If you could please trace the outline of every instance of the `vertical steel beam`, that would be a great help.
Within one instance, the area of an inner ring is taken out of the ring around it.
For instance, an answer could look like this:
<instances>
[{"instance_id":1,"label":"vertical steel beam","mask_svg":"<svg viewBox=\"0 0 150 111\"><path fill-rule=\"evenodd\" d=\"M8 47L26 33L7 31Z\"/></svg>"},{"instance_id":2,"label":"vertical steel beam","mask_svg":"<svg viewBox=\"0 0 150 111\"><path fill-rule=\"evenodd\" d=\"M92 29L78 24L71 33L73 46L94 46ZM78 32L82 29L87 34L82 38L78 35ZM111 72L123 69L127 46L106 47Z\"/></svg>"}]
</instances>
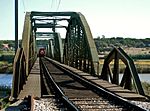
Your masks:
<instances>
[{"instance_id":1,"label":"vertical steel beam","mask_svg":"<svg viewBox=\"0 0 150 111\"><path fill-rule=\"evenodd\" d=\"M114 65L113 78L112 84L113 83L119 85L119 55L117 51L115 51Z\"/></svg>"},{"instance_id":2,"label":"vertical steel beam","mask_svg":"<svg viewBox=\"0 0 150 111\"><path fill-rule=\"evenodd\" d=\"M18 0L15 0L15 53L16 53L18 46Z\"/></svg>"},{"instance_id":3,"label":"vertical steel beam","mask_svg":"<svg viewBox=\"0 0 150 111\"><path fill-rule=\"evenodd\" d=\"M126 80L125 84L124 89L128 89L131 90L132 89L132 85L131 74L129 67L126 67L125 71L126 75Z\"/></svg>"}]
</instances>

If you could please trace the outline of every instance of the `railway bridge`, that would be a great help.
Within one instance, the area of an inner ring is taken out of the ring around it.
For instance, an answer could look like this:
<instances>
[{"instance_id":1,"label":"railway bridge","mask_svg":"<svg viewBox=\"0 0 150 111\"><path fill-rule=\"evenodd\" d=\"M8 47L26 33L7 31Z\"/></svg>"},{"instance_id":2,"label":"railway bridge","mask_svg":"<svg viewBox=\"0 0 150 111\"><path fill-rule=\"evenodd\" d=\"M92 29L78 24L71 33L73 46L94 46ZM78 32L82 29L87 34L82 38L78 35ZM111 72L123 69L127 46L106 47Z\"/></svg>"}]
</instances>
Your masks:
<instances>
[{"instance_id":1,"label":"railway bridge","mask_svg":"<svg viewBox=\"0 0 150 111\"><path fill-rule=\"evenodd\" d=\"M18 48L14 59L13 76L13 80L10 100L14 102L9 108L15 108L12 106L17 106L22 109L21 104L27 104L28 111L29 109L35 110L39 106L38 102L43 100L44 101L49 101L51 99L56 101L52 101L57 105L54 105L57 110L63 108L63 110L89 110L96 111L104 109L107 110L133 110L145 110L135 105L129 101L147 101L150 99L145 94L140 81L136 68L132 59L120 48L114 47L112 51L108 55L105 59L101 72L99 67L100 67L98 55L92 35L88 24L85 18L81 13L77 12L27 12L25 17L21 48ZM46 51L45 56L42 57L38 55L39 51L37 44L37 39L43 39L47 41L39 47L44 47ZM119 70L120 60L125 64L125 69L122 78L119 77ZM60 36L64 35L60 32L65 32L65 37L63 40ZM23 103L26 98L28 101L27 103ZM113 67L110 67L110 64L113 64Z\"/></svg>"}]
</instances>

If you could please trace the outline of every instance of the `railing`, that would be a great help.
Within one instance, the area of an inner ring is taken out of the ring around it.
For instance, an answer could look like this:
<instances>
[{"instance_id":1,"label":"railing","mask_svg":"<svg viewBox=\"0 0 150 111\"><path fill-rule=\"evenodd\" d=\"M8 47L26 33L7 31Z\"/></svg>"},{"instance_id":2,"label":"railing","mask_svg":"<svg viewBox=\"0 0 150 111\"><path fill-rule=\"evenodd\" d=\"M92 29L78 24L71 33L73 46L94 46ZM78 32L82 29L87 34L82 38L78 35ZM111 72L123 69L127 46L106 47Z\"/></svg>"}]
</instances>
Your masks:
<instances>
[{"instance_id":1,"label":"railing","mask_svg":"<svg viewBox=\"0 0 150 111\"><path fill-rule=\"evenodd\" d=\"M35 37L32 35L34 35L32 31L31 30L31 26L30 13L27 12L25 17L24 26L22 37L22 42L21 47L23 48L18 48L14 59L13 72L13 76L12 87L10 100L18 99L17 98L20 92L23 88L23 84L24 86L26 79L27 81L27 76L28 76L31 69L37 57L37 54L35 46L36 46L35 43Z\"/></svg>"},{"instance_id":2,"label":"railing","mask_svg":"<svg viewBox=\"0 0 150 111\"><path fill-rule=\"evenodd\" d=\"M27 76L25 72L26 72L26 68L25 59L24 53L22 48L18 48L14 59L13 70L13 78L12 87L10 100L12 101L17 98L18 95L23 88L23 84L24 86L26 79L27 81Z\"/></svg>"},{"instance_id":3,"label":"railing","mask_svg":"<svg viewBox=\"0 0 150 111\"><path fill-rule=\"evenodd\" d=\"M103 69L102 67L102 72L100 78L101 78L110 82L114 84L115 84L119 85L125 89L127 89L131 90L132 88L132 81L134 85L137 93L138 93L145 96L144 91L142 87L141 82L138 75L136 68L132 59L120 48L114 48L109 54L106 58L104 62ZM124 63L126 67L121 81L119 84L119 59ZM114 65L113 70L111 70L110 65L110 61L111 63L114 59Z\"/></svg>"}]
</instances>

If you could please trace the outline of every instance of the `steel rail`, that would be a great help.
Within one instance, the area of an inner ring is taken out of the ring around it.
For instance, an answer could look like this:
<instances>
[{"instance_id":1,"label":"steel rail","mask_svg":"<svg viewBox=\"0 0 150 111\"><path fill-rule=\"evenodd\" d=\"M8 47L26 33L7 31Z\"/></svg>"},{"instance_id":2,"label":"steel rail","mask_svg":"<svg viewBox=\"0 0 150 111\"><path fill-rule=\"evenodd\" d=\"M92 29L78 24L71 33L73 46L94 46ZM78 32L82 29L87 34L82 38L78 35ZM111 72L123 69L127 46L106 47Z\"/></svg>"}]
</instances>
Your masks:
<instances>
[{"instance_id":1,"label":"steel rail","mask_svg":"<svg viewBox=\"0 0 150 111\"><path fill-rule=\"evenodd\" d=\"M53 60L49 58L45 57L45 58L53 64L58 67L62 70L66 72L73 78L77 80L79 82L87 87L88 87L96 93L100 95L104 95L102 96L110 101L112 101L116 104L114 105L121 105L128 109L128 110L137 111L137 110L140 111L146 111L146 110L138 106L133 104L127 100L123 98L118 95L116 95L116 94L109 91L99 86L93 82L92 82L89 80L77 74L79 73L75 72L72 70L66 67L69 67L65 65Z\"/></svg>"},{"instance_id":2,"label":"steel rail","mask_svg":"<svg viewBox=\"0 0 150 111\"><path fill-rule=\"evenodd\" d=\"M63 92L56 83L52 77L46 66L42 61L41 59L40 62L42 64L42 68L44 69L45 74L44 74L46 78L46 79L50 80L49 87L51 84L53 88L54 88L57 93L56 93L58 97L62 99L63 103L65 103L67 108L68 108L72 111L80 111L79 107L78 109L77 107L78 106L76 106L65 96Z\"/></svg>"}]
</instances>

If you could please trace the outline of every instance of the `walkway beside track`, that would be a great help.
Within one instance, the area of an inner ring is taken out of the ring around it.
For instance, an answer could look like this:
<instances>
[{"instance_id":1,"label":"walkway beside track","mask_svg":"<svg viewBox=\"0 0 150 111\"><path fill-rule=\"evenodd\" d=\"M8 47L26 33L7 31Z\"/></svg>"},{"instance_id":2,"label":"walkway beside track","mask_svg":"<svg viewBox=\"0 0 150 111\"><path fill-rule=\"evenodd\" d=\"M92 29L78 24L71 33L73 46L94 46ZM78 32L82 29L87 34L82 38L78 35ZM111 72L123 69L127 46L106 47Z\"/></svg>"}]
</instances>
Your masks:
<instances>
[{"instance_id":1,"label":"walkway beside track","mask_svg":"<svg viewBox=\"0 0 150 111\"><path fill-rule=\"evenodd\" d=\"M71 67L68 67L68 69L69 69L74 72L75 72L84 78L85 78L95 84L103 88L108 90L109 91L113 92L115 94L119 95L119 96L129 100L141 101L145 101L146 99L147 98L134 92L127 89L123 89L121 86L114 84L112 84L104 80L97 78L99 77L94 77L87 73L81 72L78 70Z\"/></svg>"},{"instance_id":2,"label":"walkway beside track","mask_svg":"<svg viewBox=\"0 0 150 111\"><path fill-rule=\"evenodd\" d=\"M21 90L20 95L19 93L18 99L23 99L24 97L28 97L29 95L32 96L37 97L41 97L41 89L40 74L40 69L39 62L39 58L37 58L37 59L33 66L27 79L27 81L23 88L23 90Z\"/></svg>"}]
</instances>

